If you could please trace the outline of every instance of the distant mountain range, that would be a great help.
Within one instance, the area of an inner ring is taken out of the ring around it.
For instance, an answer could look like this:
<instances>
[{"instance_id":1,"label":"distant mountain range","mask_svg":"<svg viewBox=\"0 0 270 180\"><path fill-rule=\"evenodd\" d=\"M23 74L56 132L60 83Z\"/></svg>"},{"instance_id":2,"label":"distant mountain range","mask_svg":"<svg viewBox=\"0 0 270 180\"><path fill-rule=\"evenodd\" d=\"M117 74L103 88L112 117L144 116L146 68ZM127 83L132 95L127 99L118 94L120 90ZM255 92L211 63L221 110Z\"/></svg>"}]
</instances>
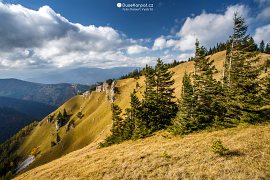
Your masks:
<instances>
[{"instance_id":1,"label":"distant mountain range","mask_svg":"<svg viewBox=\"0 0 270 180\"><path fill-rule=\"evenodd\" d=\"M131 72L136 69L138 69L138 67L116 67L114 68L107 69L95 68L78 68L74 69L64 70L51 71L47 73L42 73L42 75L36 75L38 76L24 78L24 80L34 82L49 84L62 83L69 83L84 84L91 85L96 83L97 82L102 82L108 79L116 79Z\"/></svg>"},{"instance_id":2,"label":"distant mountain range","mask_svg":"<svg viewBox=\"0 0 270 180\"><path fill-rule=\"evenodd\" d=\"M53 106L59 106L70 98L79 93L84 91L89 90L90 87L88 85L70 84L65 83L59 84L46 84L34 83L20 80L16 79L0 79L0 97L6 97L24 100L37 102Z\"/></svg>"}]
</instances>

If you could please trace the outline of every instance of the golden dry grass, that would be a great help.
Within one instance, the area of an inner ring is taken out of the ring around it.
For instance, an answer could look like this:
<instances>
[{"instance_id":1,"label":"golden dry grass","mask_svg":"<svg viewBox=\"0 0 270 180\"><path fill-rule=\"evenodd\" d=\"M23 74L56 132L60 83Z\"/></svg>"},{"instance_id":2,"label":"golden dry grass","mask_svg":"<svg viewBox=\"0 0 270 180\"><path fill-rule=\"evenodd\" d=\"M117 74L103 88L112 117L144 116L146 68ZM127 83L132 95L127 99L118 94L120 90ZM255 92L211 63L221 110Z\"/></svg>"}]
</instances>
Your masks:
<instances>
[{"instance_id":1,"label":"golden dry grass","mask_svg":"<svg viewBox=\"0 0 270 180\"><path fill-rule=\"evenodd\" d=\"M145 139L133 141L128 141L118 145L100 149L95 149L95 145L90 145L80 150L71 153L61 158L31 170L15 178L16 179L112 179L270 179L270 124L252 126L251 125L211 132L202 132L181 137L175 137L165 132L160 132L153 136ZM215 139L219 139L231 150L231 155L223 157L215 154L211 151L211 145Z\"/></svg>"},{"instance_id":2,"label":"golden dry grass","mask_svg":"<svg viewBox=\"0 0 270 180\"><path fill-rule=\"evenodd\" d=\"M40 123L27 138L23 141L17 152L18 155L24 158L28 156L33 148L38 147L41 151L36 160L29 166L27 170L51 161L71 152L82 148L92 143L98 142L102 140L110 133L111 121L110 103L105 99L105 93L99 93L93 92L88 99L83 98L83 96L75 96L65 103L52 114L56 114L65 108L70 113L74 115L70 118L75 120L76 127L68 132L65 132L65 127L61 128L59 134L62 140L63 149L61 145L51 147L51 141L55 139L55 125L47 123L46 118L40 122ZM137 94L141 99L144 89L144 77L142 77L139 80L131 79L118 80L116 86L119 88L120 92L117 96L116 104L117 104L123 109L129 107L129 96L130 94L136 86L136 82L138 82L140 86ZM185 71L191 73L193 70L193 62L186 62L175 67L171 70L175 73L173 77L175 80L175 96L179 99L182 83L182 79ZM225 51L214 54L210 57L214 62L217 69L221 71L224 59ZM76 115L81 109L84 115L82 119L77 118ZM261 54L263 60L269 57L269 55ZM219 71L215 76L216 78L220 78L221 74Z\"/></svg>"}]
</instances>

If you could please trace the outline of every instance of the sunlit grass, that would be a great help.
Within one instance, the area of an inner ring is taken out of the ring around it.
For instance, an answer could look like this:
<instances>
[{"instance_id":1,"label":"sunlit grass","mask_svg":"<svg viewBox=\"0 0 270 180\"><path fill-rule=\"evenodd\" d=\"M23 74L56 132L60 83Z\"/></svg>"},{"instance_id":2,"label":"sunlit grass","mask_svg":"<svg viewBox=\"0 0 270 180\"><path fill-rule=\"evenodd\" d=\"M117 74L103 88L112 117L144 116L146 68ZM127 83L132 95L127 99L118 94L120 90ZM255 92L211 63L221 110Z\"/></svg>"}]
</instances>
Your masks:
<instances>
[{"instance_id":1,"label":"sunlit grass","mask_svg":"<svg viewBox=\"0 0 270 180\"><path fill-rule=\"evenodd\" d=\"M61 158L27 172L16 178L19 179L100 179L164 179L179 179L177 178L191 179L269 179L270 175L270 124L256 125L241 126L234 128L211 132L201 132L181 137L179 136L175 137L165 132L160 132L153 136L145 139L133 141L128 141L118 145L114 145L106 148L96 149L94 145L90 145L80 150L71 153ZM218 138L231 150L226 156L221 156L214 153L211 148L214 140Z\"/></svg>"}]
</instances>

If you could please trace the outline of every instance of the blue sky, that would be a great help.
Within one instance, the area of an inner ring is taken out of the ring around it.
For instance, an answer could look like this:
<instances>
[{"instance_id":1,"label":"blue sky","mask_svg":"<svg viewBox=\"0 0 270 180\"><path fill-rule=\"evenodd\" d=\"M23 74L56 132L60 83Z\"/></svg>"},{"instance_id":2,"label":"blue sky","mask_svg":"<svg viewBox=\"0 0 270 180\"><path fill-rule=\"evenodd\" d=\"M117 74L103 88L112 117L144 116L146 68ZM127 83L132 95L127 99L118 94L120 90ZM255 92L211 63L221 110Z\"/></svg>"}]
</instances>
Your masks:
<instances>
[{"instance_id":1,"label":"blue sky","mask_svg":"<svg viewBox=\"0 0 270 180\"><path fill-rule=\"evenodd\" d=\"M68 0L64 1L56 0L6 0L5 2L20 4L28 8L36 10L45 5L50 6L55 12L59 13L70 21L75 23L79 23L83 25L88 25L92 24L98 26L110 26L124 33L132 38L156 38L163 34L170 34L173 27L180 29L180 27L184 22L187 17L199 15L204 11L211 13L221 13L225 11L228 6L236 4L245 4L252 8L251 13L255 14L258 10L256 1L244 1L228 0L224 1L194 0L183 1L179 0L159 0L161 1L153 0L110 0ZM154 3L154 11L146 12L128 12L120 11L116 6L117 2L132 3Z\"/></svg>"},{"instance_id":2,"label":"blue sky","mask_svg":"<svg viewBox=\"0 0 270 180\"><path fill-rule=\"evenodd\" d=\"M184 60L193 55L194 42L197 37L205 47L211 47L218 42L227 40L232 31L232 17L235 10L245 18L249 27L249 32L256 42L263 40L270 42L270 0L256 0L242 1L228 0L224 1L194 0L185 1L175 0L162 0L158 1L150 0L78 0L1 0L0 5L0 33L1 37L0 42L0 77L31 71L45 71L59 68L66 69L80 67L97 67L106 68L120 66L141 66L154 63L156 58L161 57L164 61L169 62L175 60ZM122 7L118 8L116 3L132 4L153 4L153 9L144 11L142 9L125 11Z\"/></svg>"}]
</instances>

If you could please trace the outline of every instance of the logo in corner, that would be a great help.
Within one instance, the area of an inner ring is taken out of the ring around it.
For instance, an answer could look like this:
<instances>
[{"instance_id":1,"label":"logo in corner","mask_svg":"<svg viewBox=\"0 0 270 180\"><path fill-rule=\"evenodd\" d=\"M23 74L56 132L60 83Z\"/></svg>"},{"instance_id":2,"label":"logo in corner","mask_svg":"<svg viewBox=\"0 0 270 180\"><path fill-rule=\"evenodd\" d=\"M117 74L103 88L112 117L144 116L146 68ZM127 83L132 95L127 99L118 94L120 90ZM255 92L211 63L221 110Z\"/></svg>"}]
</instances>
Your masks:
<instances>
[{"instance_id":1,"label":"logo in corner","mask_svg":"<svg viewBox=\"0 0 270 180\"><path fill-rule=\"evenodd\" d=\"M121 8L122 4L121 3L117 3L117 7L120 8Z\"/></svg>"}]
</instances>

